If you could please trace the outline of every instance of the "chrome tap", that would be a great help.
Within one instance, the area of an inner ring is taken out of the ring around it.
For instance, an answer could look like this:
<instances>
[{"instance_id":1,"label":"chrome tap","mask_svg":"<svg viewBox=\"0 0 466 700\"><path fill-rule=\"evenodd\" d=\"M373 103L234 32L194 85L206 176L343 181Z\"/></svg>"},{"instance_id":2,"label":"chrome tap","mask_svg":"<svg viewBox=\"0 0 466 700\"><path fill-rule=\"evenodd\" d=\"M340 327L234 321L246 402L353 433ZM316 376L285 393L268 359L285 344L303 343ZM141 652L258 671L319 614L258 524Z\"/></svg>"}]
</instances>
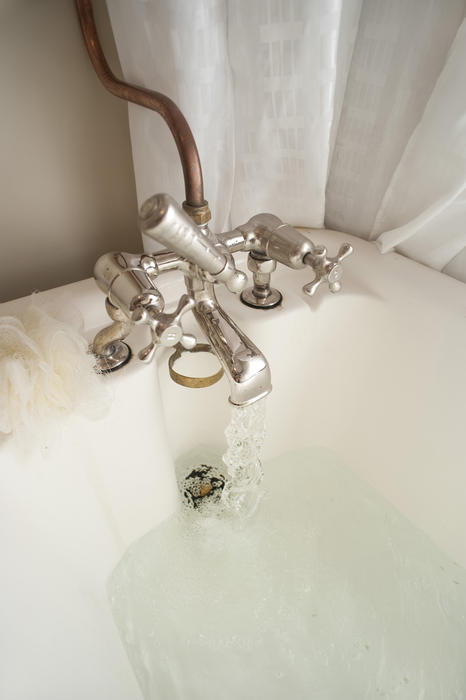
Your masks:
<instances>
[{"instance_id":1,"label":"chrome tap","mask_svg":"<svg viewBox=\"0 0 466 700\"><path fill-rule=\"evenodd\" d=\"M193 313L219 359L230 382L230 401L237 405L246 405L265 396L271 390L270 369L264 356L252 342L236 325L218 304L214 284L223 283L233 293L241 293L247 282L247 276L236 268L232 254L217 239L205 225L198 227L184 211L179 208L172 198L167 195L154 195L141 206L140 221L142 232L160 243L167 245L190 265L184 276L189 296L193 305Z\"/></svg>"},{"instance_id":2,"label":"chrome tap","mask_svg":"<svg viewBox=\"0 0 466 700\"><path fill-rule=\"evenodd\" d=\"M271 214L259 214L232 231L217 236L212 233L206 224L196 225L168 194L159 194L150 198L142 205L139 218L142 233L167 246L167 250L152 254L109 253L100 257L95 266L94 274L99 286L106 295L106 309L114 323L98 332L93 347L101 370L115 369L130 358L131 351L124 341L134 325L146 325L150 329L151 342L139 352L139 359L150 362L159 346L181 346L190 351L196 344L195 337L184 332L181 317L191 310L219 360L230 382L230 401L236 405L248 405L271 392L270 368L264 355L238 327L219 305L215 292L215 285L223 282L232 293L243 292L242 299L246 304L260 308L271 308L281 302L282 294L270 288L270 276L278 262L295 269L311 266L315 274L314 280L302 289L311 295L324 280L334 292L340 290L341 260L353 251L346 243L335 258L328 258L326 248L316 246L298 231ZM158 275L169 270L179 270L185 275L186 293L181 296L177 309L171 315L164 312L165 301L157 286ZM247 276L235 266L233 254L239 251L249 251L248 267L254 272L254 287L245 291Z\"/></svg>"},{"instance_id":3,"label":"chrome tap","mask_svg":"<svg viewBox=\"0 0 466 700\"><path fill-rule=\"evenodd\" d=\"M303 292L312 297L322 282L327 282L331 292L335 293L341 291L341 279L343 274L342 261L353 252L352 246L346 243L341 246L336 256L330 258L325 247L316 245L309 239L293 227L283 222L274 215L263 213L254 216L245 224L228 233L219 235L219 240L232 252L239 250L249 251L248 267L253 273L253 287L243 291L241 299L246 305L265 309L273 308L281 302L282 296L280 292L270 287L270 277L278 262L294 269L300 269L309 266L314 272L314 279L303 287Z\"/></svg>"},{"instance_id":4,"label":"chrome tap","mask_svg":"<svg viewBox=\"0 0 466 700\"><path fill-rule=\"evenodd\" d=\"M191 309L218 357L230 383L230 401L236 405L247 405L263 397L271 391L270 369L265 357L246 335L240 330L219 305L215 293L215 284L224 283L231 292L238 293L246 286L247 278L244 273L236 269L232 255L225 246L218 242L206 225L198 227L170 196L161 194L150 198L141 206L140 223L142 232L161 243L170 246L171 250L151 255L137 255L114 253L105 254L97 261L94 272L98 285L107 295L106 308L115 323L98 333L94 342L94 351L99 357L99 366L103 369L114 369L114 357L120 365L123 353L122 343L134 324L147 324L151 330L152 342L138 354L141 360L151 361L157 346L174 346L180 343L188 349L195 345L195 338L182 330L181 316ZM187 293L181 297L177 310L172 314L164 314L164 300L156 285L158 274L173 269L181 270L185 276Z\"/></svg>"}]
</instances>

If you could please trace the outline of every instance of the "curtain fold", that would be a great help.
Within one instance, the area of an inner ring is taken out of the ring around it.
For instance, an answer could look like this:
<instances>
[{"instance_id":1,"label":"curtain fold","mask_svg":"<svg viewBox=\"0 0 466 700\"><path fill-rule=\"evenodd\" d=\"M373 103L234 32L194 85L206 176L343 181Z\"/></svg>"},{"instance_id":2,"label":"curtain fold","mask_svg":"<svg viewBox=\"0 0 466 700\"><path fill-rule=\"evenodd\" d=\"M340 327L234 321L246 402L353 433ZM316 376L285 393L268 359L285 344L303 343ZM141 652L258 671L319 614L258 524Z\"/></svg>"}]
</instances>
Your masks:
<instances>
[{"instance_id":1,"label":"curtain fold","mask_svg":"<svg viewBox=\"0 0 466 700\"><path fill-rule=\"evenodd\" d=\"M267 2L244 0L228 1L228 33L234 86L236 154L235 181L232 204L232 218L234 222L243 221L258 211L272 211L291 224L323 227L325 211L325 192L332 132L337 96L341 100L344 85L336 79L347 72L348 50L338 52L345 42L341 40L341 30L350 31L348 26L361 7L359 0L346 0L344 19L342 0L320 0Z\"/></svg>"},{"instance_id":2,"label":"curtain fold","mask_svg":"<svg viewBox=\"0 0 466 700\"><path fill-rule=\"evenodd\" d=\"M213 222L217 230L224 229L228 223L231 206L235 168L234 115L231 68L229 62L227 32L227 5L223 0L107 0L110 17L125 78L131 82L165 93L174 100L186 117L194 134L202 163L206 196L215 218ZM159 115L136 105L129 105L129 120L138 200L139 204L156 192L168 192L180 202L184 201L183 177L177 150L168 128Z\"/></svg>"},{"instance_id":3,"label":"curtain fold","mask_svg":"<svg viewBox=\"0 0 466 700\"><path fill-rule=\"evenodd\" d=\"M205 189L213 214L214 231L242 222L258 211L271 211L294 225L336 228L377 242L382 251L394 249L466 282L466 45L465 0L228 0L107 0L121 62L126 79L161 91L173 98L184 112L196 137L204 171ZM157 191L168 191L182 202L183 182L175 146L160 117L130 104L130 126L139 202Z\"/></svg>"},{"instance_id":4,"label":"curtain fold","mask_svg":"<svg viewBox=\"0 0 466 700\"><path fill-rule=\"evenodd\" d=\"M395 247L401 252L439 270L443 269L465 246L466 216L466 21L463 21L451 48L444 67L432 92L423 114L406 148L388 187L374 225L372 237L376 237L383 253Z\"/></svg>"}]
</instances>

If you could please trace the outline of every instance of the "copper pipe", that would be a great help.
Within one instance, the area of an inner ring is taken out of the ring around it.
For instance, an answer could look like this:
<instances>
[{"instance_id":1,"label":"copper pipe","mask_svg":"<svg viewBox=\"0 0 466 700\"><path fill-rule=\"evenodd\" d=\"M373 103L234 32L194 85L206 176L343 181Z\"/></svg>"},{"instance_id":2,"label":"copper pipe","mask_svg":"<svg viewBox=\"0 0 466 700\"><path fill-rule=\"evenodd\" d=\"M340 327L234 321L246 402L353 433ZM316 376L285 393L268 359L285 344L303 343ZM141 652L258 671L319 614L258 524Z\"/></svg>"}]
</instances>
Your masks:
<instances>
[{"instance_id":1,"label":"copper pipe","mask_svg":"<svg viewBox=\"0 0 466 700\"><path fill-rule=\"evenodd\" d=\"M108 91L114 95L128 101L148 108L160 114L167 124L175 140L180 157L183 170L186 196L186 203L189 207L207 209L207 203L204 199L202 171L198 152L192 132L183 114L172 100L163 94L127 83L116 78L109 66L103 53L96 29L92 6L92 0L75 0L83 35L91 61L99 78Z\"/></svg>"}]
</instances>

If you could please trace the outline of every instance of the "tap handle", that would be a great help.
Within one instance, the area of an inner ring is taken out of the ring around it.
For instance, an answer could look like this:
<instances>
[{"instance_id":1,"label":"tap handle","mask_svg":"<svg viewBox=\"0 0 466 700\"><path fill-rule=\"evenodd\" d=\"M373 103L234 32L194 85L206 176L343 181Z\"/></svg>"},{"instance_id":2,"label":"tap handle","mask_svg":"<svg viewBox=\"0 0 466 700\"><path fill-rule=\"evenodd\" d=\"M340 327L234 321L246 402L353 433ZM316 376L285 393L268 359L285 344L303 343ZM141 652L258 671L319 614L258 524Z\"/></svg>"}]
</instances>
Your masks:
<instances>
[{"instance_id":1,"label":"tap handle","mask_svg":"<svg viewBox=\"0 0 466 700\"><path fill-rule=\"evenodd\" d=\"M138 355L141 360L149 362L153 357L158 346L171 347L179 343L187 349L192 349L196 344L196 339L193 335L185 333L181 324L181 319L184 314L193 308L195 303L192 297L186 295L182 296L176 309L172 314L163 313L163 307L151 303L150 294L146 298L142 295L134 300L131 320L137 325L146 324L150 327L152 342L140 351Z\"/></svg>"},{"instance_id":2,"label":"tap handle","mask_svg":"<svg viewBox=\"0 0 466 700\"><path fill-rule=\"evenodd\" d=\"M341 280L343 273L342 260L349 256L353 251L352 246L348 243L344 243L340 248L336 256L331 257L327 255L327 249L323 246L315 246L314 251L305 255L304 262L314 270L315 276L313 280L303 287L303 291L310 296L313 296L315 292L322 282L327 282L331 292L335 293L341 291Z\"/></svg>"},{"instance_id":3,"label":"tap handle","mask_svg":"<svg viewBox=\"0 0 466 700\"><path fill-rule=\"evenodd\" d=\"M180 256L199 267L208 280L215 282L224 282L229 290L235 293L242 291L246 285L247 281L246 275L235 267L232 256L224 246L219 244L215 236L206 228L202 230L193 221L178 205L174 199L166 194L157 194L145 201L141 208L139 217L141 232L163 244Z\"/></svg>"},{"instance_id":4,"label":"tap handle","mask_svg":"<svg viewBox=\"0 0 466 700\"><path fill-rule=\"evenodd\" d=\"M156 194L145 201L141 207L139 215L140 228L142 232L165 246L172 251L211 274L217 274L222 271L226 263L225 255L215 246L215 242L210 239L208 231L204 232L196 225L190 217L169 194Z\"/></svg>"}]
</instances>

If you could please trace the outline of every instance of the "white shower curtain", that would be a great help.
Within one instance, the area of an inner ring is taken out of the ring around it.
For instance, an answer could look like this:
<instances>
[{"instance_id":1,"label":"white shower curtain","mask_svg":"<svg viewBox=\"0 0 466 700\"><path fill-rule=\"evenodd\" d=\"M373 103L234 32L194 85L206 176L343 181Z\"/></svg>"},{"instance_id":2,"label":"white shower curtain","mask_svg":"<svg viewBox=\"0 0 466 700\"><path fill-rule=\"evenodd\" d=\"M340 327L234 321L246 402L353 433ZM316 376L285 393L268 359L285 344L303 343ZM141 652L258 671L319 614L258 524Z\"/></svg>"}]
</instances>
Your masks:
<instances>
[{"instance_id":1,"label":"white shower curtain","mask_svg":"<svg viewBox=\"0 0 466 700\"><path fill-rule=\"evenodd\" d=\"M466 37L465 0L107 0L125 79L169 94L185 113L196 138L204 170L205 191L212 210L214 231L241 223L258 211L271 211L293 225L334 228L377 241L382 251L395 250L466 282ZM131 104L130 125L139 202L157 191L168 191L180 201L184 198L182 175L174 143L160 117Z\"/></svg>"}]
</instances>

